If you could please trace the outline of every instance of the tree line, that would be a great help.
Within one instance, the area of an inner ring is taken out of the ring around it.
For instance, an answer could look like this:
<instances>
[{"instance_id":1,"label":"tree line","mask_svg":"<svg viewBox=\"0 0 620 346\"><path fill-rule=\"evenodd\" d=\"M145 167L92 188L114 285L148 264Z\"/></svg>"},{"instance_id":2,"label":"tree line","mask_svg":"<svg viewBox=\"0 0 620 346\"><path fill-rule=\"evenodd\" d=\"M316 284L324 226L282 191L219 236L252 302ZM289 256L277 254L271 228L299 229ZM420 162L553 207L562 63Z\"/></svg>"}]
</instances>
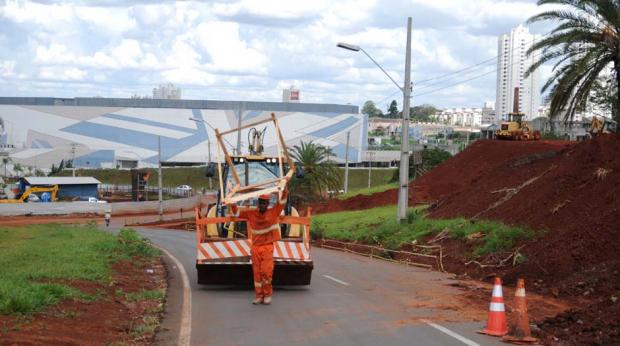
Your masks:
<instances>
[{"instance_id":1,"label":"tree line","mask_svg":"<svg viewBox=\"0 0 620 346\"><path fill-rule=\"evenodd\" d=\"M385 114L381 109L379 109L373 101L369 100L364 103L362 110L362 114L368 115L369 117L388 118L397 119L402 117L402 111L398 109L398 104L396 100L392 100ZM440 110L434 106L429 104L424 104L416 106L410 108L410 119L414 121L425 122L431 122L436 118Z\"/></svg>"}]
</instances>

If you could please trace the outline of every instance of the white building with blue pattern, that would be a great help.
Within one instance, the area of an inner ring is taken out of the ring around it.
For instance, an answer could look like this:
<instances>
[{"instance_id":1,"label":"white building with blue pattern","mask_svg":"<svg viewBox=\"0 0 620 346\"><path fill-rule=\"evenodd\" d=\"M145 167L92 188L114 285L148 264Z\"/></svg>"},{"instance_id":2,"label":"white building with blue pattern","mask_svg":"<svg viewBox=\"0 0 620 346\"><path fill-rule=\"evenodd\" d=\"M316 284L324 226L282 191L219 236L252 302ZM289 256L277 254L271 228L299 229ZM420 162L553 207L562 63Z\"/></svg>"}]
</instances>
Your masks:
<instances>
[{"instance_id":1,"label":"white building with blue pattern","mask_svg":"<svg viewBox=\"0 0 620 346\"><path fill-rule=\"evenodd\" d=\"M267 118L273 113L277 116L288 146L311 141L333 148L336 162L343 162L346 150L346 133L350 132L349 161L353 163L361 162L367 146L368 121L366 116L359 113L358 107L349 105L197 100L112 99L106 98L32 98L0 97L0 116L3 126L2 141L9 145L12 161L22 165L46 169L65 160L74 159L75 167L90 168L112 168L133 162L140 167L156 167L158 158L158 137L161 142L162 162L183 164L202 163L207 162L209 143L213 162L218 158L214 129L225 131L238 126L240 120L244 124ZM249 129L245 129L238 140L237 133L227 136L228 150L235 149L239 140L243 153L247 150ZM275 154L278 150L274 131L268 127L264 145L267 153ZM203 120L197 122L189 118Z\"/></svg>"}]
</instances>

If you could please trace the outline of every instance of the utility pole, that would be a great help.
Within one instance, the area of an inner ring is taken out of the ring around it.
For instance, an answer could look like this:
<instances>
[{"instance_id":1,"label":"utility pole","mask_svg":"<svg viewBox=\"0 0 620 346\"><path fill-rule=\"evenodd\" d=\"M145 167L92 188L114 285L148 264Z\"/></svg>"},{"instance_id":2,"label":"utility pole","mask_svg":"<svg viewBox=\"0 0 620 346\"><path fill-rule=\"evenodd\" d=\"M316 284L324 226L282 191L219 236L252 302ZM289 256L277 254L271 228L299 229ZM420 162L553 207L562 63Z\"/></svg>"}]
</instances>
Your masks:
<instances>
[{"instance_id":1,"label":"utility pole","mask_svg":"<svg viewBox=\"0 0 620 346\"><path fill-rule=\"evenodd\" d=\"M211 160L211 150L210 141L207 137L208 151L208 163L209 165L212 161ZM213 189L212 184L212 177L210 177L208 178L209 184L209 190L211 190Z\"/></svg>"},{"instance_id":2,"label":"utility pole","mask_svg":"<svg viewBox=\"0 0 620 346\"><path fill-rule=\"evenodd\" d=\"M236 155L241 155L241 135L242 119L243 113L245 109L245 104L244 102L240 102L239 108L238 119L238 126L239 130L238 131L237 142L237 146L236 151L237 151Z\"/></svg>"},{"instance_id":3,"label":"utility pole","mask_svg":"<svg viewBox=\"0 0 620 346\"><path fill-rule=\"evenodd\" d=\"M367 153L369 156L369 161L368 178L368 188L372 187L371 186L371 178L372 164L373 152L368 151Z\"/></svg>"},{"instance_id":4,"label":"utility pole","mask_svg":"<svg viewBox=\"0 0 620 346\"><path fill-rule=\"evenodd\" d=\"M162 172L161 151L161 136L158 136L158 190L159 220L162 221L163 219L163 205L162 184Z\"/></svg>"},{"instance_id":5,"label":"utility pole","mask_svg":"<svg viewBox=\"0 0 620 346\"><path fill-rule=\"evenodd\" d=\"M347 131L346 143L345 156L345 169L344 190L344 194L348 193L348 186L349 166L349 160L348 156L349 154L349 147L350 131Z\"/></svg>"},{"instance_id":6,"label":"utility pole","mask_svg":"<svg viewBox=\"0 0 620 346\"><path fill-rule=\"evenodd\" d=\"M76 148L77 144L75 143L71 143L71 147L72 159L71 163L72 169L72 176L75 177L75 156Z\"/></svg>"},{"instance_id":7,"label":"utility pole","mask_svg":"<svg viewBox=\"0 0 620 346\"><path fill-rule=\"evenodd\" d=\"M410 105L411 84L410 80L411 66L411 40L412 18L408 16L407 29L406 58L405 67L405 78L403 90L404 100L403 100L402 123L402 134L401 149L399 189L398 201L397 220L399 223L407 218L406 217L408 206L409 158L409 139L408 132Z\"/></svg>"}]
</instances>

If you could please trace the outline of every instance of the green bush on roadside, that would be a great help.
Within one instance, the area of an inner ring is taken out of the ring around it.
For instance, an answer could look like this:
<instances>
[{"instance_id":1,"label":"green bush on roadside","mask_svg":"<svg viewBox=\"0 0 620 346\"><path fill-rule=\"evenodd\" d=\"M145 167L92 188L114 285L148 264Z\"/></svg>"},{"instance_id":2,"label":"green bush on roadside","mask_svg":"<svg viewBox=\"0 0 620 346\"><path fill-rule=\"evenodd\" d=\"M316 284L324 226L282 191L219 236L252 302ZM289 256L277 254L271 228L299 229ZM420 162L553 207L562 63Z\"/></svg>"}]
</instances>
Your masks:
<instances>
[{"instance_id":1,"label":"green bush on roadside","mask_svg":"<svg viewBox=\"0 0 620 346\"><path fill-rule=\"evenodd\" d=\"M140 236L135 230L128 228L124 229L121 229L118 235L118 247L120 252L130 257L140 257L151 258L161 255L161 251L153 246L149 240Z\"/></svg>"}]
</instances>

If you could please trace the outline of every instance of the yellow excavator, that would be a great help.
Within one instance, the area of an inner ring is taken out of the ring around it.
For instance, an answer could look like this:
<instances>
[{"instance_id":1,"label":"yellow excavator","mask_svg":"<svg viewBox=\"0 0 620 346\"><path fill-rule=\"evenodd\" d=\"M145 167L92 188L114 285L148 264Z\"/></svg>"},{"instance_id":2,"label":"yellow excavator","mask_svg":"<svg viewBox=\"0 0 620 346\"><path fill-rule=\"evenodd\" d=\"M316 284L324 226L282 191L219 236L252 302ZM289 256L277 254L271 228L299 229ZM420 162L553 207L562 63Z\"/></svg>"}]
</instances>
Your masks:
<instances>
[{"instance_id":1,"label":"yellow excavator","mask_svg":"<svg viewBox=\"0 0 620 346\"><path fill-rule=\"evenodd\" d=\"M590 138L598 136L602 134L617 133L617 123L604 117L593 116L590 125L588 129L586 130Z\"/></svg>"},{"instance_id":2,"label":"yellow excavator","mask_svg":"<svg viewBox=\"0 0 620 346\"><path fill-rule=\"evenodd\" d=\"M519 111L519 89L517 86L514 93L513 112L508 114L508 121L501 122L500 127L495 133L495 137L498 139L509 140L539 140L541 136L540 132L533 129L523 118L525 114Z\"/></svg>"},{"instance_id":3,"label":"yellow excavator","mask_svg":"<svg viewBox=\"0 0 620 346\"><path fill-rule=\"evenodd\" d=\"M50 201L54 202L58 200L57 196L59 188L57 184L49 187L37 186L28 188L24 193L22 193L20 197L16 199L10 199L0 200L0 203L22 203L27 202L29 197L33 194L37 194L47 192L49 192L51 197Z\"/></svg>"}]
</instances>

